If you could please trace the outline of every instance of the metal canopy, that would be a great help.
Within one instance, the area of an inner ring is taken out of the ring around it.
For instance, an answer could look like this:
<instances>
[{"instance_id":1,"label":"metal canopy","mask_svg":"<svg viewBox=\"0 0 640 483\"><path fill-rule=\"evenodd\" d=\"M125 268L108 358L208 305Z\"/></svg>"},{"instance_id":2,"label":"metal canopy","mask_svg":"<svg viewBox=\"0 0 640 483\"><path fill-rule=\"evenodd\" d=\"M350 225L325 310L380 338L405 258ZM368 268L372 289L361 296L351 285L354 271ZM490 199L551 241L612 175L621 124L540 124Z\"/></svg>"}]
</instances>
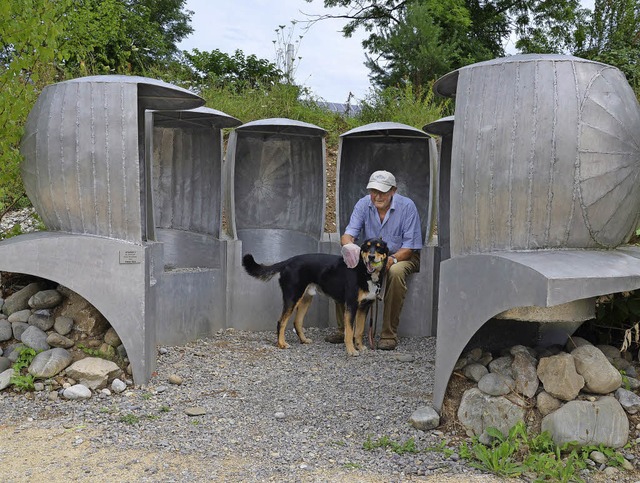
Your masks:
<instances>
[{"instance_id":1,"label":"metal canopy","mask_svg":"<svg viewBox=\"0 0 640 483\"><path fill-rule=\"evenodd\" d=\"M243 132L250 131L289 134L293 135L296 134L322 136L326 135L326 130L312 124L300 121L284 118L268 118L249 122L238 127L237 130Z\"/></svg>"},{"instance_id":2,"label":"metal canopy","mask_svg":"<svg viewBox=\"0 0 640 483\"><path fill-rule=\"evenodd\" d=\"M403 136L424 138L429 137L423 131L404 124L393 122L377 122L354 128L340 135L341 138L363 136Z\"/></svg>"},{"instance_id":3,"label":"metal canopy","mask_svg":"<svg viewBox=\"0 0 640 483\"><path fill-rule=\"evenodd\" d=\"M157 127L173 127L187 125L205 127L232 128L241 125L241 121L221 111L205 107L199 107L194 109L173 111L157 110L154 111L154 125Z\"/></svg>"}]
</instances>

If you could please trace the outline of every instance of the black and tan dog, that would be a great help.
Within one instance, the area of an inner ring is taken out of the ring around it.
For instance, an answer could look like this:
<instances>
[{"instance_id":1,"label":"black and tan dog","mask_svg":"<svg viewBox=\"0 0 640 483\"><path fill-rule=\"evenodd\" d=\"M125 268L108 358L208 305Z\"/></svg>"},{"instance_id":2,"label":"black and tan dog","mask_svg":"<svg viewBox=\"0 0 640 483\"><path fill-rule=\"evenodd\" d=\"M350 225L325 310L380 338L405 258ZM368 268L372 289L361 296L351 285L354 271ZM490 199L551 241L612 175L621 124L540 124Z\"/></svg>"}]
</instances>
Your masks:
<instances>
[{"instance_id":1,"label":"black and tan dog","mask_svg":"<svg viewBox=\"0 0 640 483\"><path fill-rule=\"evenodd\" d=\"M262 265L257 263L251 254L245 255L242 260L243 265L248 274L262 280L268 280L277 273L281 274L279 281L283 297L283 308L278 324L278 348L289 348L285 340L286 325L294 310L297 309L294 326L301 343L312 342L304 336L303 320L317 288L323 293L331 297L338 303L345 305L344 317L345 337L345 344L348 356L356 356L364 347L362 341L367 311L381 289L383 279L387 263L388 251L387 244L379 239L369 239L362 244L358 265L352 269L347 267L341 256L326 254L305 254L293 257L272 265Z\"/></svg>"}]
</instances>

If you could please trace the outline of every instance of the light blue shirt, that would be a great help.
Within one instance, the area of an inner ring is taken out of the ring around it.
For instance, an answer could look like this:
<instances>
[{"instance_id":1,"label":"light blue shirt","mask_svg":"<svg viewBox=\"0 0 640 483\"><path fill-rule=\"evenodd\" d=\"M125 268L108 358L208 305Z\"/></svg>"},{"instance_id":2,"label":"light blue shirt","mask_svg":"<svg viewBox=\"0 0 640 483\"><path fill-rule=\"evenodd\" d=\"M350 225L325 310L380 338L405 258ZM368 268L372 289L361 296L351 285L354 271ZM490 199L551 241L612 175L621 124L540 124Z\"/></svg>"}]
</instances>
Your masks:
<instances>
[{"instance_id":1,"label":"light blue shirt","mask_svg":"<svg viewBox=\"0 0 640 483\"><path fill-rule=\"evenodd\" d=\"M378 212L369 195L364 196L356 204L345 232L361 242L370 238L380 238L387 243L390 253L395 253L401 248L407 248L417 250L422 249L422 238L419 214L413 200L396 193L392 198L390 208L387 212L383 221L381 222Z\"/></svg>"}]
</instances>

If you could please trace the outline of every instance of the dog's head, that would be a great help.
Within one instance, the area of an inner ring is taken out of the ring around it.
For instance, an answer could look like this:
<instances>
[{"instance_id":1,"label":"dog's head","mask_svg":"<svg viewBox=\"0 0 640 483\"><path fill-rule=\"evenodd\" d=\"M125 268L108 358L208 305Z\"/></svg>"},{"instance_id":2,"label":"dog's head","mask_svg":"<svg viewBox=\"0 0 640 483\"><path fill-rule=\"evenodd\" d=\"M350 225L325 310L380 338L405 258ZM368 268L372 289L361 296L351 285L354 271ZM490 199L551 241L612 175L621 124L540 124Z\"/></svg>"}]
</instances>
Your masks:
<instances>
[{"instance_id":1,"label":"dog's head","mask_svg":"<svg viewBox=\"0 0 640 483\"><path fill-rule=\"evenodd\" d=\"M371 273L377 271L382 271L386 266L389 251L386 243L381 239L367 239L361 246L360 256L368 272Z\"/></svg>"}]
</instances>

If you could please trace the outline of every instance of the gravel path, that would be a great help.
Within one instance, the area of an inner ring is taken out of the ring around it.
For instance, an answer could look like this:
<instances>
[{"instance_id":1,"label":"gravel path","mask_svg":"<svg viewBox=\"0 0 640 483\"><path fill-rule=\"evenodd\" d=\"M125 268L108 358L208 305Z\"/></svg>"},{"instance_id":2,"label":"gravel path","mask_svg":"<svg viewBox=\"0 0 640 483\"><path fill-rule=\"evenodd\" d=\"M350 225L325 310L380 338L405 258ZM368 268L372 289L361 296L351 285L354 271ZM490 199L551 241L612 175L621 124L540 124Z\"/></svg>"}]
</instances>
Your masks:
<instances>
[{"instance_id":1,"label":"gravel path","mask_svg":"<svg viewBox=\"0 0 640 483\"><path fill-rule=\"evenodd\" d=\"M32 398L8 392L0 393L0 457L3 481L24 481L25 477L56 479L110 479L114 481L448 481L497 481L465 467L457 458L437 449L449 436L437 431L424 432L414 429L407 421L416 408L430 403L436 338L401 339L397 352L369 351L356 358L346 358L343 345L332 345L323 341L328 330L311 328L306 331L315 343L299 345L293 332L287 333L291 348L283 351L274 347L275 332L222 331L214 337L175 347L162 347L159 351L157 373L146 387L135 387L119 395L95 396L86 401L49 400L44 393L34 393ZM400 454L388 448L365 448L367 442L378 443L384 440L401 445L412 439L420 452ZM205 413L194 417L187 414L188 410ZM176 377L183 380L179 385L168 381Z\"/></svg>"}]
</instances>

